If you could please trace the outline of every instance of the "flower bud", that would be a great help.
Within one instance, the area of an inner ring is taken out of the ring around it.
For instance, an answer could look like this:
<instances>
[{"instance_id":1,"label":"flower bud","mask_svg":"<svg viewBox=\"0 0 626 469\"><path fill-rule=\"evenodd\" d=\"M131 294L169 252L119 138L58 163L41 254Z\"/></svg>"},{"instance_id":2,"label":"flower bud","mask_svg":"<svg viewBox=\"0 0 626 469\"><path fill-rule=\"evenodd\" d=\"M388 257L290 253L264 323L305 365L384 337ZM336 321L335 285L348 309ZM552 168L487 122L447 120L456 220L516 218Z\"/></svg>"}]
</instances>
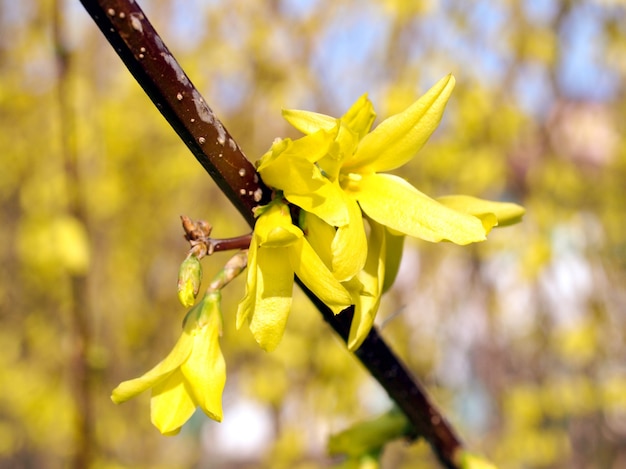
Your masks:
<instances>
[{"instance_id":1,"label":"flower bud","mask_svg":"<svg viewBox=\"0 0 626 469\"><path fill-rule=\"evenodd\" d=\"M191 307L194 303L200 287L202 276L202 268L200 262L196 256L190 256L183 261L180 267L179 272L177 288L178 288L178 297L182 305L186 307Z\"/></svg>"}]
</instances>

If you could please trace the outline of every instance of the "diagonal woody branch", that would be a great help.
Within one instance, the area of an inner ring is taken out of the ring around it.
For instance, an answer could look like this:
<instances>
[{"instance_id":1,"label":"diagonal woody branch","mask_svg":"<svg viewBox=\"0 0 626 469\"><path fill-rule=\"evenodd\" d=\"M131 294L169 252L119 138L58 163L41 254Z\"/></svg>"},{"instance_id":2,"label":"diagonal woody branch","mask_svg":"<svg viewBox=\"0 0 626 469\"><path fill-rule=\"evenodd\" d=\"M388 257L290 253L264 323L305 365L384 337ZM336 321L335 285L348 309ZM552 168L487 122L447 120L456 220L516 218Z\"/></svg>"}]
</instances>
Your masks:
<instances>
[{"instance_id":1,"label":"diagonal woody branch","mask_svg":"<svg viewBox=\"0 0 626 469\"><path fill-rule=\"evenodd\" d=\"M80 0L137 81L194 155L249 224L254 225L253 208L270 200L271 192L261 181L251 163L196 89L134 0ZM462 445L451 426L430 400L426 391L385 343L376 330L372 329L365 341L355 354L376 380L381 384L412 424L414 431L409 437L423 437L429 442L443 466L450 468L459 467L457 462ZM347 341L353 307L336 316L318 299L299 282L299 284L327 321L343 340Z\"/></svg>"},{"instance_id":2,"label":"diagonal woody branch","mask_svg":"<svg viewBox=\"0 0 626 469\"><path fill-rule=\"evenodd\" d=\"M234 140L194 86L137 4L132 0L80 0L83 5L109 41L136 80L193 154L249 224L253 225L252 207L269 202L270 192L263 184L252 165Z\"/></svg>"}]
</instances>

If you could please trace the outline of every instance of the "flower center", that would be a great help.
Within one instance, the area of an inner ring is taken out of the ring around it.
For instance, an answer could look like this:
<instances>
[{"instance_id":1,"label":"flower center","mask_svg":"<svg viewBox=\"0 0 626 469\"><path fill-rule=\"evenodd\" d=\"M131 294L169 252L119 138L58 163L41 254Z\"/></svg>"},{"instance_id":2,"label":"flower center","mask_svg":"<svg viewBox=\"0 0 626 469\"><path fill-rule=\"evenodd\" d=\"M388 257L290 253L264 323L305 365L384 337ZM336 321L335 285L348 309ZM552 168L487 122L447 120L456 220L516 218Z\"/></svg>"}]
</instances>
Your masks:
<instances>
[{"instance_id":1,"label":"flower center","mask_svg":"<svg viewBox=\"0 0 626 469\"><path fill-rule=\"evenodd\" d=\"M340 185L344 191L351 192L359 192L359 184L362 179L362 175L358 173L341 173L339 178Z\"/></svg>"}]
</instances>

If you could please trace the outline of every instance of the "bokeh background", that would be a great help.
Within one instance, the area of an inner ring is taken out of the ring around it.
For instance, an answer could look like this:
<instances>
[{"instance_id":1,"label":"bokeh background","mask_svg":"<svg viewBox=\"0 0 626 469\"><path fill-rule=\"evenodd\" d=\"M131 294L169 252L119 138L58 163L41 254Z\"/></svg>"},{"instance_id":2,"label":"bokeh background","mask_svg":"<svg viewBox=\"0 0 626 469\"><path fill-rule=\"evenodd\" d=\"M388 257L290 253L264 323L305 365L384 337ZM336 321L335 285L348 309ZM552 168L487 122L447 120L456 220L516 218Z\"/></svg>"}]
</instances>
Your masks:
<instances>
[{"instance_id":1,"label":"bokeh background","mask_svg":"<svg viewBox=\"0 0 626 469\"><path fill-rule=\"evenodd\" d=\"M528 211L522 224L492 232L489 241L470 248L408 240L398 283L383 301L378 319L383 335L427 387L470 447L505 468L626 468L626 93L626 4L620 0L503 0L498 2L451 0L167 0L145 1L142 7L191 78L248 156L255 161L277 136L296 136L279 117L281 108L301 108L339 116L361 93L368 92L381 118L404 109L440 77L453 72L458 82L440 128L415 160L396 172L430 195L461 193L522 203ZM274 354L260 351L247 330L235 331L233 316L244 286L240 279L224 291L225 328L222 343L228 367L224 423L218 424L197 413L178 436L165 439L149 423L149 395L116 407L108 397L117 383L143 373L167 353L179 335L184 310L176 300L177 269L187 250L178 216L208 219L217 238L244 234L246 225L145 96L76 0L1 0L0 5L0 468L319 468L333 465L325 450L328 435L389 409L387 396L350 355L299 292L283 342ZM382 461L385 468L437 467L427 445L399 443L388 446ZM217 272L228 256L222 253L204 261L205 279Z\"/></svg>"}]
</instances>

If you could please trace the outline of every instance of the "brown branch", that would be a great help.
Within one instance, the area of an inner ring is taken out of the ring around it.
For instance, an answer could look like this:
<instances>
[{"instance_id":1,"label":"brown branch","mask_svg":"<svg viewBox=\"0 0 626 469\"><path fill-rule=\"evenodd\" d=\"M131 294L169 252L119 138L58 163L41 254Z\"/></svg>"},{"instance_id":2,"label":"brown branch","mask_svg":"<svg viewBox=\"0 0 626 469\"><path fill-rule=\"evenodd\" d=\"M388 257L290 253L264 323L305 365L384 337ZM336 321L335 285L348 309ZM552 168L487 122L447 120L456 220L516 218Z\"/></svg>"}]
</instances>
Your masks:
<instances>
[{"instance_id":1,"label":"brown branch","mask_svg":"<svg viewBox=\"0 0 626 469\"><path fill-rule=\"evenodd\" d=\"M248 222L250 226L254 225L253 208L270 200L271 192L263 185L251 164L193 85L135 1L129 0L80 0L135 78L202 165ZM454 431L430 400L424 389L389 348L376 330L372 329L365 341L355 354L372 375L384 388L412 423L415 431L410 437L422 436L430 443L442 464L449 468L457 468L458 453L462 446ZM353 312L352 307L336 316L299 281L299 284L318 308L326 320L345 341L347 337Z\"/></svg>"},{"instance_id":2,"label":"brown branch","mask_svg":"<svg viewBox=\"0 0 626 469\"><path fill-rule=\"evenodd\" d=\"M220 188L247 221L253 225L252 208L269 201L270 193L259 178L253 166L184 72L136 2L128 0L80 0L137 81L200 163L216 182Z\"/></svg>"},{"instance_id":3,"label":"brown branch","mask_svg":"<svg viewBox=\"0 0 626 469\"><path fill-rule=\"evenodd\" d=\"M404 413L413 426L414 432L406 437L410 438L423 437L428 441L443 467L454 469L459 467L458 462L463 445L452 427L430 399L427 391L416 378L412 375L379 334L376 329L372 328L366 339L355 354L367 370L383 387L391 398ZM299 285L329 323L346 343L348 339L350 326L354 311L354 307L349 308L338 315L334 315L332 311L297 279Z\"/></svg>"}]
</instances>

